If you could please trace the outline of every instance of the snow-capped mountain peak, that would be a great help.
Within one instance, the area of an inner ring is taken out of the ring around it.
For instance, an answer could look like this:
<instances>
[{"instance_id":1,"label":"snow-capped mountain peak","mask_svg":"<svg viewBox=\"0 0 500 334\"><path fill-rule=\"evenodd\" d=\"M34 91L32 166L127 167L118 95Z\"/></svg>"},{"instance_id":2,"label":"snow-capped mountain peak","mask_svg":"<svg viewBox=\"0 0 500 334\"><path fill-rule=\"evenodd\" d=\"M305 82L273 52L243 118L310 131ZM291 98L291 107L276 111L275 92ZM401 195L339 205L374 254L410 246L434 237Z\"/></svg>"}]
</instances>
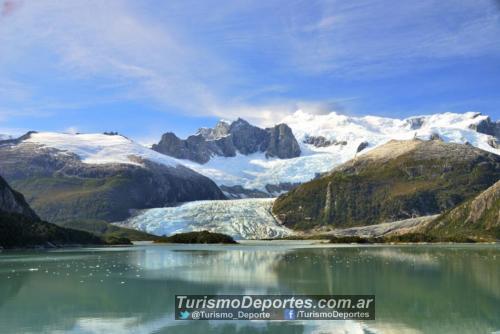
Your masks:
<instances>
[{"instance_id":1,"label":"snow-capped mountain peak","mask_svg":"<svg viewBox=\"0 0 500 334\"><path fill-rule=\"evenodd\" d=\"M36 144L44 147L56 149L64 152L76 154L80 158L83 163L90 164L124 164L141 165L141 162L136 158L152 161L163 165L175 167L180 164L178 160L158 153L139 144L121 135L115 134L112 135L96 133L92 134L75 134L48 132L41 132L39 133L31 133L24 143Z\"/></svg>"},{"instance_id":2,"label":"snow-capped mountain peak","mask_svg":"<svg viewBox=\"0 0 500 334\"><path fill-rule=\"evenodd\" d=\"M402 140L417 138L428 140L432 138L439 138L445 142L466 143L496 154L500 154L499 137L494 136L500 128L500 124L491 121L488 116L476 112L458 113L445 113L430 115L414 116L403 119L374 116L355 117L332 112L328 114L316 115L299 110L283 119L281 123L288 124L300 146L301 156L288 159L270 158L259 152L248 155L238 154L231 157L217 156L204 164L183 160L191 168L211 178L221 186L235 187L240 186L247 189L254 189L275 196L285 189L281 185L291 185L308 181L320 173L327 172L338 165L385 143L393 139Z\"/></svg>"},{"instance_id":3,"label":"snow-capped mountain peak","mask_svg":"<svg viewBox=\"0 0 500 334\"><path fill-rule=\"evenodd\" d=\"M500 153L497 149L488 143L490 139L488 134L476 132L478 125L489 120L488 116L475 112L469 112L461 114L455 113L446 113L430 115L416 116L403 119L369 116L357 117L342 115L335 112L323 115L308 114L300 110L285 118L283 122L288 124L292 129L297 139L306 149L312 146L304 142L305 138L316 137L323 137L332 142L342 142L353 143L368 142L371 148L384 143L391 139L410 139L416 137L423 139L428 139L434 134L439 135L443 140L460 143L469 143L482 149L495 153ZM328 150L323 147L319 151L339 151L334 148ZM313 151L318 149L313 147Z\"/></svg>"}]
</instances>

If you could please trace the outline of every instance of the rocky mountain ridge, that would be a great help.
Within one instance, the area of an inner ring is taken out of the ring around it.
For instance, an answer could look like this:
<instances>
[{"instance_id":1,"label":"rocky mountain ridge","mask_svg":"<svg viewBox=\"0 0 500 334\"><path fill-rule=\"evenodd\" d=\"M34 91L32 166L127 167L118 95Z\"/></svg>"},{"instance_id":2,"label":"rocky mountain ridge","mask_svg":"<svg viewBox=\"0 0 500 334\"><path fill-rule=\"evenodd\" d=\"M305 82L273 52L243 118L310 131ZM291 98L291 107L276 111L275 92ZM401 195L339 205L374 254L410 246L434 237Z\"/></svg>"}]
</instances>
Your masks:
<instances>
[{"instance_id":1,"label":"rocky mountain ridge","mask_svg":"<svg viewBox=\"0 0 500 334\"><path fill-rule=\"evenodd\" d=\"M285 124L279 124L271 128L263 129L252 125L243 119L239 119L231 123L225 121L221 121L213 128L202 128L194 135L190 136L186 139L181 139L171 132L165 133L158 144L153 145L152 149L160 153L180 159L187 159L202 164L207 163L213 156L230 157L234 157L238 154L248 155L259 152L264 152L266 157L276 157L282 159L287 159L300 156L300 148L290 128Z\"/></svg>"},{"instance_id":2,"label":"rocky mountain ridge","mask_svg":"<svg viewBox=\"0 0 500 334\"><path fill-rule=\"evenodd\" d=\"M480 133L493 136L499 141L500 141L500 121L495 121L497 122L492 121L490 117L486 117L476 124L471 124L470 127L471 129L475 130Z\"/></svg>"}]
</instances>

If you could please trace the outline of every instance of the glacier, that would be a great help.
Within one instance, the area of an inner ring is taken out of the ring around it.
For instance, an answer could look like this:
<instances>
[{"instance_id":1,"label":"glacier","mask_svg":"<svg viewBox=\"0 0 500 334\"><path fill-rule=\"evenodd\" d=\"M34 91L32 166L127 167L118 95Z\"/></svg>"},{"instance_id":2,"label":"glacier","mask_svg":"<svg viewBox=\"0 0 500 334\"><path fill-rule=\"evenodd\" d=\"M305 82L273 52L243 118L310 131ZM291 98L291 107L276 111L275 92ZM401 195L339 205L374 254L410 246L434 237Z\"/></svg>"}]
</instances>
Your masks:
<instances>
[{"instance_id":1,"label":"glacier","mask_svg":"<svg viewBox=\"0 0 500 334\"><path fill-rule=\"evenodd\" d=\"M274 199L265 198L263 199L244 199L230 200L198 201L186 203L175 207L156 208L137 211L132 217L123 222L113 223L118 226L144 231L156 235L171 235L177 233L206 230L230 235L236 239L261 239L282 237L293 234L292 230L278 224L271 212L272 203Z\"/></svg>"}]
</instances>

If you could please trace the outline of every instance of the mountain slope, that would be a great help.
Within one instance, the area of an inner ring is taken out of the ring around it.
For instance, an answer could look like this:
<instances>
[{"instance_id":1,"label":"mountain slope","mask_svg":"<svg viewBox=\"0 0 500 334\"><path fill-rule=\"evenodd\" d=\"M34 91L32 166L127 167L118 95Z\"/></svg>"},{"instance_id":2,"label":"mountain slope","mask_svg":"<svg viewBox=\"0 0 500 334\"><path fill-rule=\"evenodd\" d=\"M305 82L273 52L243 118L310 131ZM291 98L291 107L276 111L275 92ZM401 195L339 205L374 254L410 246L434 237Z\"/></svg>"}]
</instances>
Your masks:
<instances>
[{"instance_id":1,"label":"mountain slope","mask_svg":"<svg viewBox=\"0 0 500 334\"><path fill-rule=\"evenodd\" d=\"M425 227L425 232L434 235L441 237L461 237L466 236L489 237L500 239L500 180L496 183L472 199L445 213Z\"/></svg>"},{"instance_id":2,"label":"mountain slope","mask_svg":"<svg viewBox=\"0 0 500 334\"><path fill-rule=\"evenodd\" d=\"M359 117L351 117L333 112L328 114L316 115L298 111L280 121L293 132L284 137L298 143L298 149L286 139L280 141L281 147L292 152L300 152L300 156L296 154L267 154L263 151L255 150L256 144L249 145L253 150L238 151L231 142L229 133L232 122L222 121L214 128L200 129L197 134L185 140L181 140L171 133L166 136L175 141L178 148L166 149L163 153L182 159L183 164L215 181L225 192L227 196L243 198L250 197L276 197L300 184L314 179L318 173L325 173L358 155L363 154L393 139L402 140L439 138L446 142L468 144L496 154L500 154L500 138L495 137L500 127L500 123L491 121L487 116L472 112L462 114L448 113L411 117L404 119L388 118L371 116ZM195 153L203 158L189 157ZM253 137L260 138L258 133ZM280 159L285 155L288 159Z\"/></svg>"},{"instance_id":3,"label":"mountain slope","mask_svg":"<svg viewBox=\"0 0 500 334\"><path fill-rule=\"evenodd\" d=\"M85 231L91 233L100 237L107 242L111 243L115 243L115 240L120 240L127 239L131 241L153 241L158 239L157 236L133 229L123 228L104 221L94 220L70 220L68 221L60 222L58 225L65 228L69 228L75 230Z\"/></svg>"},{"instance_id":4,"label":"mountain slope","mask_svg":"<svg viewBox=\"0 0 500 334\"><path fill-rule=\"evenodd\" d=\"M443 142L439 140L424 141L416 139L407 141L391 141L336 168L327 175L302 185L277 199L273 207L274 214L287 226L303 230L328 224L337 227L369 225L419 216L435 214L451 208L490 186L500 178L500 156L470 146Z\"/></svg>"},{"instance_id":5,"label":"mountain slope","mask_svg":"<svg viewBox=\"0 0 500 334\"><path fill-rule=\"evenodd\" d=\"M23 215L28 219L35 220L39 220L39 218L33 210L29 206L25 200L23 195L13 190L1 176L0 178L0 211L7 213Z\"/></svg>"},{"instance_id":6,"label":"mountain slope","mask_svg":"<svg viewBox=\"0 0 500 334\"><path fill-rule=\"evenodd\" d=\"M43 246L48 244L57 245L80 244L103 244L102 240L96 236L86 232L63 228L40 220L40 219L26 202L22 194L15 191L0 176L0 248L11 248L20 247Z\"/></svg>"},{"instance_id":7,"label":"mountain slope","mask_svg":"<svg viewBox=\"0 0 500 334\"><path fill-rule=\"evenodd\" d=\"M98 134L76 135L53 133L31 133L20 140L6 143L0 145L0 171L11 184L25 194L28 201L42 218L56 223L77 220L94 220L115 221L127 218L131 209L141 209L151 207L160 207L186 201L208 199L223 199L224 195L218 187L209 179L180 164L176 159L170 158L141 146L122 136Z\"/></svg>"}]
</instances>

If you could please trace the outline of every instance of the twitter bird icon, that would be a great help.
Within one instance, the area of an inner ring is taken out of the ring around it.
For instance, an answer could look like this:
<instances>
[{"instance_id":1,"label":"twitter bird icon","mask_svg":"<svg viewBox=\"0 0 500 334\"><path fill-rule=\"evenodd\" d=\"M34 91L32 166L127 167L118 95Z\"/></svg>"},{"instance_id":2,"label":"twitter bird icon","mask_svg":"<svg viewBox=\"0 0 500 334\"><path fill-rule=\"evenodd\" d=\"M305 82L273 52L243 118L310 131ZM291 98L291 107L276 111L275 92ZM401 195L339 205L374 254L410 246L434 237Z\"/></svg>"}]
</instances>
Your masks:
<instances>
[{"instance_id":1,"label":"twitter bird icon","mask_svg":"<svg viewBox=\"0 0 500 334\"><path fill-rule=\"evenodd\" d=\"M187 320L189 318L190 314L190 312L186 310L187 311L181 311L179 315L180 319L183 320Z\"/></svg>"}]
</instances>

